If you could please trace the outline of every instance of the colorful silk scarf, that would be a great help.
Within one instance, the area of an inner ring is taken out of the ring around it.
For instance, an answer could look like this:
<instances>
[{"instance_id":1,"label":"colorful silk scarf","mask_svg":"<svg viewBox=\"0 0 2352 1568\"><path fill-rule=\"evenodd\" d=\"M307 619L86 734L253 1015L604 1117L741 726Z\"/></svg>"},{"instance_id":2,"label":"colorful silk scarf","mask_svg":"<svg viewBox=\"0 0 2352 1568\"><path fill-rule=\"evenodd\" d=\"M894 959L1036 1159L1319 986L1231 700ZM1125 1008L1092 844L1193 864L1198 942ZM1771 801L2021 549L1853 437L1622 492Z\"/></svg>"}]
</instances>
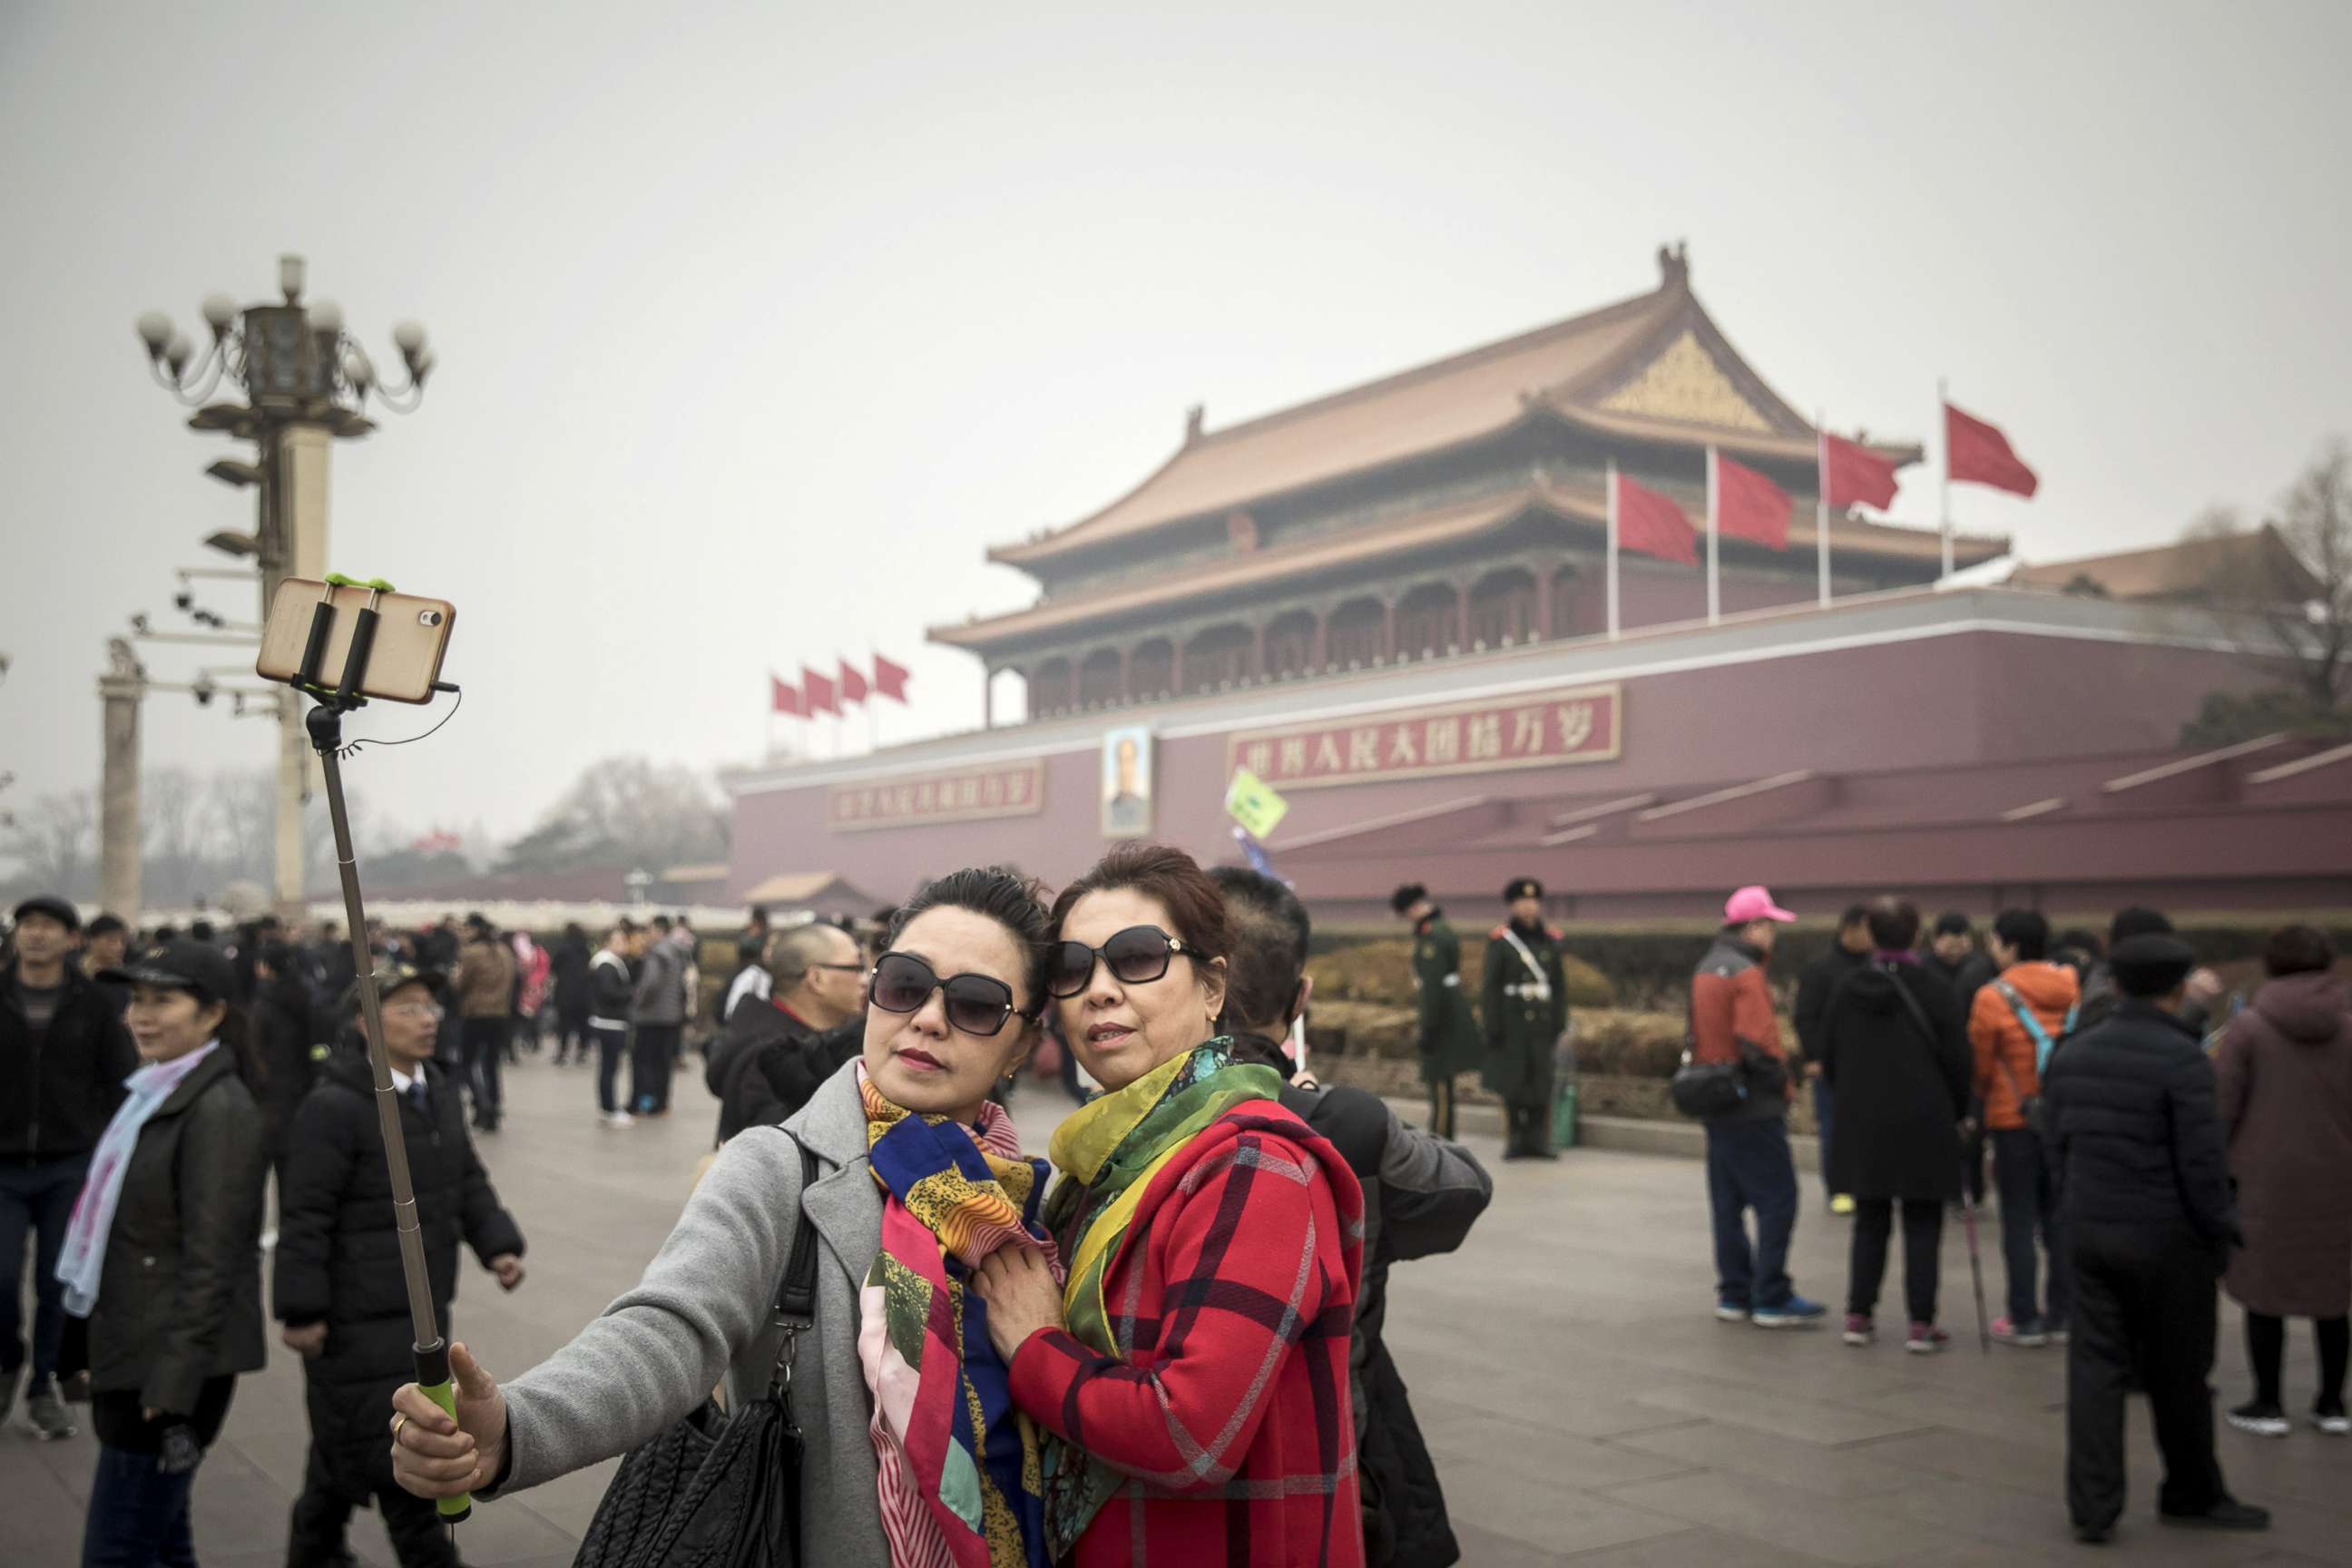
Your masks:
<instances>
[{"instance_id":1,"label":"colorful silk scarf","mask_svg":"<svg viewBox=\"0 0 2352 1568\"><path fill-rule=\"evenodd\" d=\"M941 1117L911 1114L881 1096L860 1065L857 1075L875 1177L886 1192L879 1249L861 1295L860 1355L876 1405L870 1431L878 1460L882 1517L895 1568L1045 1568L1041 1461L1034 1427L1011 1405L1007 1369L989 1341L983 1300L965 1288L970 1270L1001 1245L1036 1245L1054 1261L1055 1245L1038 1218L1046 1172L1045 1161L1023 1158L1010 1116L988 1103L975 1130Z\"/></svg>"},{"instance_id":2,"label":"colorful silk scarf","mask_svg":"<svg viewBox=\"0 0 2352 1568\"><path fill-rule=\"evenodd\" d=\"M1065 1119L1049 1142L1053 1163L1065 1173L1048 1205L1047 1223L1063 1245L1067 1263L1064 1306L1068 1332L1100 1353L1123 1359L1129 1349L1116 1342L1104 1283L1121 1253L1136 1213L1153 1176L1201 1131L1241 1103L1277 1099L1283 1079L1273 1068L1234 1061L1230 1040L1220 1037L1171 1059L1124 1089L1094 1100ZM1118 1470L1046 1433L1044 1463L1046 1521L1055 1556L1063 1555L1122 1482Z\"/></svg>"}]
</instances>

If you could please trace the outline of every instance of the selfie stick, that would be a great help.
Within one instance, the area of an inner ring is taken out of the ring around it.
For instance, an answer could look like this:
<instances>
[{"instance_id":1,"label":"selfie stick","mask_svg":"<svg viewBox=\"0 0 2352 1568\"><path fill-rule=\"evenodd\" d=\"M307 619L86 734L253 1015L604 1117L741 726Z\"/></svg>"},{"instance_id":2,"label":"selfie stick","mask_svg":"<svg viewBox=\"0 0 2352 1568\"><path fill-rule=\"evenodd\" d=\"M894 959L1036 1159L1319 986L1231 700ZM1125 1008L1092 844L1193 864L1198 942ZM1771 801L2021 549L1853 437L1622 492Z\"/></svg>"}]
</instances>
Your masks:
<instances>
[{"instance_id":1,"label":"selfie stick","mask_svg":"<svg viewBox=\"0 0 2352 1568\"><path fill-rule=\"evenodd\" d=\"M367 701L360 693L379 617L377 604L392 585L379 579L363 582L331 574L314 614L301 665L292 683L318 701L306 717L306 728L322 767L350 940L357 974L374 1093L395 1212L396 1230L411 1317L416 1382L425 1394L455 1421L456 1405L447 1345L438 1331L400 1116L400 1100L391 1079L381 1011L340 769L342 715ZM365 586L370 595L356 616L349 652L339 683L331 689L321 684L320 667L333 626L335 589L341 586ZM470 1496L463 1494L438 1500L436 1508L445 1525L451 1526L470 1517Z\"/></svg>"}]
</instances>

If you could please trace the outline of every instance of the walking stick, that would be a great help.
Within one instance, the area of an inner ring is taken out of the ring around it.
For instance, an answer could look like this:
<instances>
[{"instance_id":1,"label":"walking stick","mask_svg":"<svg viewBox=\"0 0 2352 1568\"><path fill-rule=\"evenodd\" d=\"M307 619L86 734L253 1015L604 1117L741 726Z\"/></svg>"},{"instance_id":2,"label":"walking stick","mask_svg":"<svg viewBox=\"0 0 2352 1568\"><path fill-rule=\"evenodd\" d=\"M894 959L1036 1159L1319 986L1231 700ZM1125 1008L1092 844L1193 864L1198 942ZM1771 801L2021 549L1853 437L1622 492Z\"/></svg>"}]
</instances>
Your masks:
<instances>
[{"instance_id":1,"label":"walking stick","mask_svg":"<svg viewBox=\"0 0 2352 1568\"><path fill-rule=\"evenodd\" d=\"M361 695L378 617L377 604L391 584L331 576L315 609L300 668L290 684L314 697L317 703L305 717L306 731L321 763L348 930L357 976L374 1095L395 1214L396 1232L411 1319L415 1380L423 1392L456 1421L457 1412L447 1345L439 1333L401 1121L399 1097L391 1079L380 1005L340 768L342 716L368 700ZM338 586L363 586L369 596L356 613L344 671L335 688L320 685L319 667L333 624L335 591ZM470 1516L469 1494L438 1499L437 1512L449 1531ZM436 680L434 689L454 689Z\"/></svg>"},{"instance_id":2,"label":"walking stick","mask_svg":"<svg viewBox=\"0 0 2352 1568\"><path fill-rule=\"evenodd\" d=\"M1971 1270L1974 1297L1981 1351L1990 1356L1991 1345L1977 1223L1977 1205L1972 1199L1963 1205L1964 1222Z\"/></svg>"}]
</instances>

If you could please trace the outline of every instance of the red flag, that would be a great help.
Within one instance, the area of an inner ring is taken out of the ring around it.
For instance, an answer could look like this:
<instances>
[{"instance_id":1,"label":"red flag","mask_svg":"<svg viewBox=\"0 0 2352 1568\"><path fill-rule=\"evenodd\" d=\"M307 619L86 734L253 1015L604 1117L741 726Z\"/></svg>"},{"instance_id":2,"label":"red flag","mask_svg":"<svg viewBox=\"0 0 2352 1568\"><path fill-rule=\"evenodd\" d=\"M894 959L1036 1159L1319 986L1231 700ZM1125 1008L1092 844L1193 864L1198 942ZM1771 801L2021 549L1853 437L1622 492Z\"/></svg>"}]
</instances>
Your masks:
<instances>
[{"instance_id":1,"label":"red flag","mask_svg":"<svg viewBox=\"0 0 2352 1568\"><path fill-rule=\"evenodd\" d=\"M2000 428L1972 416L1946 403L1947 477L1955 481L1981 483L2031 499L2038 489L2038 476L2018 458Z\"/></svg>"},{"instance_id":2,"label":"red flag","mask_svg":"<svg viewBox=\"0 0 2352 1568\"><path fill-rule=\"evenodd\" d=\"M774 712L799 717L805 716L799 689L772 674L772 706Z\"/></svg>"},{"instance_id":3,"label":"red flag","mask_svg":"<svg viewBox=\"0 0 2352 1568\"><path fill-rule=\"evenodd\" d=\"M1890 507L1897 489L1896 465L1864 446L1822 433L1821 467L1823 500L1832 508L1843 508L1858 502L1884 511Z\"/></svg>"},{"instance_id":4,"label":"red flag","mask_svg":"<svg viewBox=\"0 0 2352 1568\"><path fill-rule=\"evenodd\" d=\"M805 710L808 716L814 717L818 712L831 712L837 716L841 713L833 682L826 677L803 667L802 671Z\"/></svg>"},{"instance_id":5,"label":"red flag","mask_svg":"<svg viewBox=\"0 0 2352 1568\"><path fill-rule=\"evenodd\" d=\"M910 671L877 654L874 658L873 687L877 694L905 704L908 700L906 691Z\"/></svg>"},{"instance_id":6,"label":"red flag","mask_svg":"<svg viewBox=\"0 0 2352 1568\"><path fill-rule=\"evenodd\" d=\"M864 675L845 659L839 662L840 696L843 702L864 704L868 698L868 684Z\"/></svg>"},{"instance_id":7,"label":"red flag","mask_svg":"<svg viewBox=\"0 0 2352 1568\"><path fill-rule=\"evenodd\" d=\"M1753 540L1777 550L1787 549L1792 501L1789 494L1765 476L1717 453L1716 458L1716 523L1720 535Z\"/></svg>"},{"instance_id":8,"label":"red flag","mask_svg":"<svg viewBox=\"0 0 2352 1568\"><path fill-rule=\"evenodd\" d=\"M1694 565L1697 563L1695 531L1680 507L1671 499L1619 475L1615 500L1620 548Z\"/></svg>"}]
</instances>

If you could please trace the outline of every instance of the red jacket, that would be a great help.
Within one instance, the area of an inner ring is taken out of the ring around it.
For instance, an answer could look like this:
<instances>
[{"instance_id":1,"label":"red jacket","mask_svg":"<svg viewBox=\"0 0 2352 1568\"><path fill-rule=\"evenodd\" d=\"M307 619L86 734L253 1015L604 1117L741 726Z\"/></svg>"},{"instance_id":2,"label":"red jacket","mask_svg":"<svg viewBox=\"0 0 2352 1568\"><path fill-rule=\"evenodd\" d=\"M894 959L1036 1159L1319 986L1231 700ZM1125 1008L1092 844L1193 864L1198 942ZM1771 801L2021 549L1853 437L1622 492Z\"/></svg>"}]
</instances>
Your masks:
<instances>
[{"instance_id":1,"label":"red jacket","mask_svg":"<svg viewBox=\"0 0 2352 1568\"><path fill-rule=\"evenodd\" d=\"M1350 1332L1361 1265L1362 1197L1357 1179L1334 1148L1288 1110L1260 1100L1213 1121L1153 1177L1103 1284L1117 1342L1134 1346L1126 1361L1101 1355L1063 1330L1039 1330L1019 1347L1008 1370L1014 1405L1065 1438L1135 1479L1105 1504L1077 1541L1065 1568L1120 1568L1134 1562L1190 1568L1357 1568L1363 1563L1349 1363Z\"/></svg>"},{"instance_id":2,"label":"red jacket","mask_svg":"<svg viewBox=\"0 0 2352 1568\"><path fill-rule=\"evenodd\" d=\"M1748 1046L1775 1060L1785 1061L1785 1051L1764 968L1766 955L1753 944L1728 932L1718 935L1692 977L1690 1032L1692 1059L1698 1063L1727 1063L1743 1060ZM1796 1090L1792 1080L1785 1086L1784 1096L1792 1100Z\"/></svg>"}]
</instances>

